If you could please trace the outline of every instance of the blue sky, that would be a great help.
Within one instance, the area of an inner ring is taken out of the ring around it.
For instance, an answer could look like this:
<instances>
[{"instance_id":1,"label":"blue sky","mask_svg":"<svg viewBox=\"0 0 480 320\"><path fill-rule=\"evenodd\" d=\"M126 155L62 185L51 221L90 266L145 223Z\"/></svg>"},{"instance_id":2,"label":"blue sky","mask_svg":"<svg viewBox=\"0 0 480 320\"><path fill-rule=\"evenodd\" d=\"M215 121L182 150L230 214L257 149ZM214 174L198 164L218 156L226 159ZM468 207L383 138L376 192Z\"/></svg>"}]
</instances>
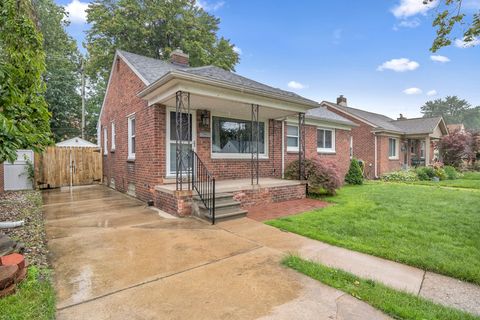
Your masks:
<instances>
[{"instance_id":1,"label":"blue sky","mask_svg":"<svg viewBox=\"0 0 480 320\"><path fill-rule=\"evenodd\" d=\"M239 74L276 87L295 92L303 96L319 101L325 100L334 101L339 94L346 95L350 106L381 113L394 117L401 113L408 117L420 116L420 108L426 101L450 95L456 95L467 100L474 106L480 105L480 38L478 46L466 48L453 45L434 54L428 51L436 33L431 25L436 8L429 9L421 4L422 0L398 0L382 1L374 0L352 1L222 0L204 0L199 2L203 8L221 19L219 34L231 40L241 53L241 60L235 69ZM87 7L88 0L55 0L60 4L68 7L71 23L67 30L81 44L88 26L84 21L83 10ZM480 8L480 0L464 0L465 9L470 13Z\"/></svg>"}]
</instances>

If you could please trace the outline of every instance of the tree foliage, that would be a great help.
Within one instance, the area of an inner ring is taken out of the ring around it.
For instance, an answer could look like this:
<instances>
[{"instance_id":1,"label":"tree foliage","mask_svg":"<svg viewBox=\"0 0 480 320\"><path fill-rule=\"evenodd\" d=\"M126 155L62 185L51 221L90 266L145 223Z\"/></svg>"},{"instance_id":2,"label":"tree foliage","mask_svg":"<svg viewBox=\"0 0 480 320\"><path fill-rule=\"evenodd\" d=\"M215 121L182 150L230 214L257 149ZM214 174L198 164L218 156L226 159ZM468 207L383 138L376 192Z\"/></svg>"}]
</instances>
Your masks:
<instances>
[{"instance_id":1,"label":"tree foliage","mask_svg":"<svg viewBox=\"0 0 480 320\"><path fill-rule=\"evenodd\" d=\"M234 51L234 47L229 40L217 36L220 20L197 6L195 0L94 0L89 6L87 18L92 27L87 33L86 42L89 58L87 69L92 95L89 105L91 115L99 112L112 62L116 48L159 59L168 59L171 52L178 48L189 54L189 61L191 66L215 65L226 70L233 70L239 59L239 55ZM87 131L94 131L89 124Z\"/></svg>"},{"instance_id":2,"label":"tree foliage","mask_svg":"<svg viewBox=\"0 0 480 320\"><path fill-rule=\"evenodd\" d=\"M478 138L477 134L473 134L469 132L463 133L457 131L441 138L437 145L443 160L444 164L456 167L456 168L460 167L464 162L471 163L475 161L476 154L480 151L479 147Z\"/></svg>"},{"instance_id":3,"label":"tree foliage","mask_svg":"<svg viewBox=\"0 0 480 320\"><path fill-rule=\"evenodd\" d=\"M356 159L352 159L350 163L349 171L347 173L345 177L345 181L349 184L355 185L359 185L363 184L363 175L361 167L359 161Z\"/></svg>"},{"instance_id":4,"label":"tree foliage","mask_svg":"<svg viewBox=\"0 0 480 320\"><path fill-rule=\"evenodd\" d=\"M57 141L78 136L81 132L81 98L79 93L80 81L80 54L75 40L65 32L65 28L68 24L64 8L55 4L53 0L35 0L34 3L44 41L44 48L46 55L46 72L44 77L46 84L45 98L52 116L50 124L55 140Z\"/></svg>"},{"instance_id":5,"label":"tree foliage","mask_svg":"<svg viewBox=\"0 0 480 320\"><path fill-rule=\"evenodd\" d=\"M31 2L27 0L1 0L0 5L0 135L0 162L7 160L12 161L16 160L16 150L26 148L40 151L51 142L51 134L49 124L50 115L44 98L45 86L42 76L45 70L45 57L42 36L35 24Z\"/></svg>"},{"instance_id":6,"label":"tree foliage","mask_svg":"<svg viewBox=\"0 0 480 320\"><path fill-rule=\"evenodd\" d=\"M448 124L452 124L463 123L467 129L480 129L480 106L472 107L466 100L458 98L457 96L448 96L443 99L442 98L431 101L427 101L421 108L421 112L424 117L429 117L442 116Z\"/></svg>"},{"instance_id":7,"label":"tree foliage","mask_svg":"<svg viewBox=\"0 0 480 320\"><path fill-rule=\"evenodd\" d=\"M452 44L452 40L456 39L463 42L465 46L475 45L480 35L480 10L472 15L471 17L464 13L462 6L462 0L445 0L440 1L439 10L433 22L433 26L436 27L436 36L430 49L433 53L441 48ZM424 0L422 3L427 4L436 0Z\"/></svg>"}]
</instances>

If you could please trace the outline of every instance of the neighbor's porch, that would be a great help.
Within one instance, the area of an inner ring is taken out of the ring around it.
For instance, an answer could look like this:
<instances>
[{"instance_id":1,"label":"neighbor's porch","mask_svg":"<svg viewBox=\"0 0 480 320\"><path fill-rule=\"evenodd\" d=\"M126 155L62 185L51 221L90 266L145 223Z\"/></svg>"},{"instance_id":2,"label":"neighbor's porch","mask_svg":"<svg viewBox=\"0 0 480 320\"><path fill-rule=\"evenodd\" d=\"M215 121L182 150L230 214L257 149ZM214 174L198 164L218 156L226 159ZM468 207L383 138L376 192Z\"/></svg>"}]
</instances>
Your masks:
<instances>
[{"instance_id":1,"label":"neighbor's porch","mask_svg":"<svg viewBox=\"0 0 480 320\"><path fill-rule=\"evenodd\" d=\"M404 141L404 167L408 168L413 167L425 166L430 165L437 161L440 161L440 158L437 146L436 147L437 138L433 138L427 135L427 136L408 137Z\"/></svg>"}]
</instances>

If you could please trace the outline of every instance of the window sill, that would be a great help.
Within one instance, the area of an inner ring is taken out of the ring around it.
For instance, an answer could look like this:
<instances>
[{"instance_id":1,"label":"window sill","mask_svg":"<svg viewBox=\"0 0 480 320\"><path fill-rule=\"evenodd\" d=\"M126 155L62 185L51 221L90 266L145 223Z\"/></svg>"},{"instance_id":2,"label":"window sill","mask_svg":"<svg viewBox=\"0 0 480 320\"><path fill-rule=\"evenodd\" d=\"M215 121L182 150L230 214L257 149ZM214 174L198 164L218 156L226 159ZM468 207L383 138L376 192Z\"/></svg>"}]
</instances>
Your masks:
<instances>
[{"instance_id":1,"label":"window sill","mask_svg":"<svg viewBox=\"0 0 480 320\"><path fill-rule=\"evenodd\" d=\"M127 162L131 162L134 163L135 162L135 158L127 158Z\"/></svg>"},{"instance_id":2,"label":"window sill","mask_svg":"<svg viewBox=\"0 0 480 320\"><path fill-rule=\"evenodd\" d=\"M287 147L287 153L297 153L299 152L299 148L291 148Z\"/></svg>"},{"instance_id":3,"label":"window sill","mask_svg":"<svg viewBox=\"0 0 480 320\"><path fill-rule=\"evenodd\" d=\"M251 160L251 154L240 155L236 154L211 154L211 159L214 160ZM267 155L263 154L259 154L259 160L268 160L269 158Z\"/></svg>"},{"instance_id":4,"label":"window sill","mask_svg":"<svg viewBox=\"0 0 480 320\"><path fill-rule=\"evenodd\" d=\"M109 151L111 152L109 153L115 153L115 149L113 149Z\"/></svg>"},{"instance_id":5,"label":"window sill","mask_svg":"<svg viewBox=\"0 0 480 320\"><path fill-rule=\"evenodd\" d=\"M336 150L330 149L317 149L317 153L322 154L336 154Z\"/></svg>"},{"instance_id":6,"label":"window sill","mask_svg":"<svg viewBox=\"0 0 480 320\"><path fill-rule=\"evenodd\" d=\"M399 160L399 157L389 157L389 160L393 161L394 160Z\"/></svg>"}]
</instances>

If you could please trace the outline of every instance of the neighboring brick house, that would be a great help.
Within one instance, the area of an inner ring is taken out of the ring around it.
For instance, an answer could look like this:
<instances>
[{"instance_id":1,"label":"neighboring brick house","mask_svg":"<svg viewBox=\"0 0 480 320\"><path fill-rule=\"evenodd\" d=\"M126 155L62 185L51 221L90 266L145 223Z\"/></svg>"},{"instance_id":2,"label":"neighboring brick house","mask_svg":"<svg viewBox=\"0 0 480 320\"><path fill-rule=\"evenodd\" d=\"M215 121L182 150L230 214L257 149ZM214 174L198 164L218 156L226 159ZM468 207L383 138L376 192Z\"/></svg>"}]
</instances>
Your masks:
<instances>
[{"instance_id":1,"label":"neighboring brick house","mask_svg":"<svg viewBox=\"0 0 480 320\"><path fill-rule=\"evenodd\" d=\"M368 178L376 178L385 173L405 168L431 164L436 161L440 160L436 144L441 137L448 134L448 129L442 117L408 119L402 116L395 120L383 115L349 107L345 96L339 96L336 103L324 101L320 104L331 111L357 124L357 127L352 128L352 152L354 157L365 162L365 173Z\"/></svg>"},{"instance_id":2,"label":"neighboring brick house","mask_svg":"<svg viewBox=\"0 0 480 320\"><path fill-rule=\"evenodd\" d=\"M194 68L188 66L188 55L176 50L172 54L170 62L150 58L118 50L115 55L103 105L99 118L98 135L103 154L104 183L111 187L134 196L144 201L153 201L156 206L170 213L183 215L192 213L192 198L198 193L205 197L204 191L191 191L191 178L198 184L207 178L206 171L216 179L216 193L229 193L245 207L260 201L276 201L305 197L305 183L281 180L285 168L291 160L299 158L298 148L304 136L306 146L305 157L317 155L330 159L336 163L344 175L348 168L349 156L350 131L354 123L320 106L317 102L306 99L296 94L268 86L213 66L198 67ZM187 154L202 162L192 166ZM225 199L220 203L226 208ZM298 130L299 124L306 130Z\"/></svg>"}]
</instances>

